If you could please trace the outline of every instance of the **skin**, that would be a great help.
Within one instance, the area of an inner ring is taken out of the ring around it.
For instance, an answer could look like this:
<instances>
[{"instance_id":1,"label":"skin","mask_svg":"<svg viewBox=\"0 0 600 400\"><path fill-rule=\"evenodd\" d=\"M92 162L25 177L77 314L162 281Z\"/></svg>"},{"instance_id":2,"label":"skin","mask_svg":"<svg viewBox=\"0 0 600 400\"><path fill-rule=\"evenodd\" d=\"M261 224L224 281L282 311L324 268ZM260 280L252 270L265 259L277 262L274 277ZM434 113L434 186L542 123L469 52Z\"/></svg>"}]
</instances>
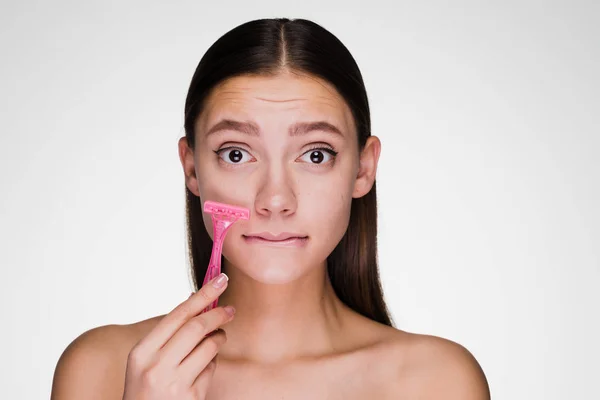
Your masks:
<instances>
[{"instance_id":1,"label":"skin","mask_svg":"<svg viewBox=\"0 0 600 400\"><path fill-rule=\"evenodd\" d=\"M184 136L178 142L187 188L203 200L212 200L250 208L250 220L236 222L228 232L223 248L229 280L226 289L219 294L219 307L213 311L210 329L223 328L217 339L218 356L209 364L214 354L207 351L198 365L210 365L211 370L202 374L203 394L188 398L227 399L364 399L489 399L489 387L479 364L465 348L454 342L434 336L413 334L377 323L358 314L343 304L334 293L326 272L326 259L342 237L348 225L351 200L369 193L375 179L381 146L379 139L372 135L360 152L355 128L349 107L331 85L315 77L284 71L276 77L237 77L224 82L212 92L196 125L196 149L190 149ZM65 351L58 363L53 385L53 400L81 398L121 399L127 376L129 388L139 384L135 377L154 364L148 360L165 359L150 345L175 336L174 332L189 320L207 318L197 314L212 300L200 291L170 313L129 325L112 325L96 328L81 335ZM276 234L286 231L309 236L302 247L278 247L246 241L245 236L266 231ZM325 121L337 127L341 135L318 130L291 137L287 132L291 124L309 121ZM259 134L251 135L230 129L208 134L212 127L224 118L240 121L253 121ZM160 368L163 380L183 375L175 369L177 361L169 368ZM141 361L134 371L129 361L133 348ZM226 304L237 309L234 318L226 318L223 309ZM205 214L204 224L212 236L211 218ZM323 149L333 149L338 155L333 156ZM206 333L196 333L195 342Z\"/></svg>"},{"instance_id":2,"label":"skin","mask_svg":"<svg viewBox=\"0 0 600 400\"><path fill-rule=\"evenodd\" d=\"M219 303L232 305L238 310L237 319L228 326L227 333L232 340L220 350L220 359L245 360L262 364L285 362L303 357L328 354L347 344L343 328L350 313L335 295L326 275L326 259L347 230L352 197L364 196L373 185L380 151L380 140L371 136L359 157L358 143L349 108L331 87L315 79L286 74L275 78L238 77L227 82L209 98L208 106L197 122L196 133L196 151L192 153L183 137L179 144L187 188L201 198L247 207L251 210L250 220L236 222L229 230L223 247L230 283L228 291L221 296ZM300 248L287 248L248 243L243 236L266 231L276 234L286 231L309 236L306 245ZM260 136L252 136L232 130L206 135L210 128L223 118L254 121L260 128ZM289 125L298 121L322 121L326 121L338 127L342 135L321 131L312 131L303 136L291 137L287 134ZM243 158L236 164L229 158L232 149L218 155L213 152L232 146L242 149ZM310 157L314 147L334 149L338 153L335 157L322 150L317 150L322 161L313 162ZM208 233L213 232L210 216L204 213Z\"/></svg>"}]
</instances>

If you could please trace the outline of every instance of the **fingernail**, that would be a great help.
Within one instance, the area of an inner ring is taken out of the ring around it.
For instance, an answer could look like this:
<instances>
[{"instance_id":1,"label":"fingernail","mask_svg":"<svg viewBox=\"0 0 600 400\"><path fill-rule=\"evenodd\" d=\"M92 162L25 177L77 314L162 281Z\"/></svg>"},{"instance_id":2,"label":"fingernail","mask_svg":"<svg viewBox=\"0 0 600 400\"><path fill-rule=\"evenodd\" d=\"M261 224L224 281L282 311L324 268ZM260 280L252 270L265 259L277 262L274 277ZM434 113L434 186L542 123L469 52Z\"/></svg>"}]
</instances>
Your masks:
<instances>
[{"instance_id":1,"label":"fingernail","mask_svg":"<svg viewBox=\"0 0 600 400\"><path fill-rule=\"evenodd\" d=\"M224 273L221 273L215 280L213 283L213 286L217 288L222 288L228 280L228 276Z\"/></svg>"},{"instance_id":2,"label":"fingernail","mask_svg":"<svg viewBox=\"0 0 600 400\"><path fill-rule=\"evenodd\" d=\"M223 308L225 309L225 311L231 316L233 316L234 315L236 311L234 307L232 306L227 306Z\"/></svg>"}]
</instances>

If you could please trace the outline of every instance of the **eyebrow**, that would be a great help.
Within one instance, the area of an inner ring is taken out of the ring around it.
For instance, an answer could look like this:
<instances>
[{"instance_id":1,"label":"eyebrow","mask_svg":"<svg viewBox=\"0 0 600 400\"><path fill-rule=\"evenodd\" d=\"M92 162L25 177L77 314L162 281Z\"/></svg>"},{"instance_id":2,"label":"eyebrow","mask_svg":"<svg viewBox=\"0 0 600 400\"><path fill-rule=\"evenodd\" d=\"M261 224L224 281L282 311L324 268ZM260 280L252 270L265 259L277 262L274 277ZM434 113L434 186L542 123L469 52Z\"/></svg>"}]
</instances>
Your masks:
<instances>
[{"instance_id":1,"label":"eyebrow","mask_svg":"<svg viewBox=\"0 0 600 400\"><path fill-rule=\"evenodd\" d=\"M338 135L343 136L342 131L332 124L325 121L317 121L313 122L301 122L291 125L288 131L289 136L294 137L303 135L313 131L322 131ZM260 136L260 130L258 126L252 122L242 122L229 119L223 119L208 130L206 137L216 132L228 130L236 131L253 136Z\"/></svg>"}]
</instances>

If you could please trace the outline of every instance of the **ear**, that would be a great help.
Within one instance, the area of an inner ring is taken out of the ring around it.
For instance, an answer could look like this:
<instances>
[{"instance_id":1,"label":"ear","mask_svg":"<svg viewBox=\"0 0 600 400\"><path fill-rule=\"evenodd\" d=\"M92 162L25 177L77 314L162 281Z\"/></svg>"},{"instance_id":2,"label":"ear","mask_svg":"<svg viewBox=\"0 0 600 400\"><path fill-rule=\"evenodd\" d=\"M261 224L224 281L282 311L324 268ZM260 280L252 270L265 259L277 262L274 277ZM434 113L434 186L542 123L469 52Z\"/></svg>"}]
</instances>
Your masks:
<instances>
[{"instance_id":1,"label":"ear","mask_svg":"<svg viewBox=\"0 0 600 400\"><path fill-rule=\"evenodd\" d=\"M192 149L188 145L187 138L184 136L179 139L178 144L179 156L181 161L185 176L185 182L188 189L195 195L199 197L198 185L198 181L196 175L194 158L194 154Z\"/></svg>"},{"instance_id":2,"label":"ear","mask_svg":"<svg viewBox=\"0 0 600 400\"><path fill-rule=\"evenodd\" d=\"M359 169L354 186L354 189L352 197L359 198L367 194L371 189L375 181L377 169L381 148L381 141L375 136L369 136L363 149L360 154Z\"/></svg>"}]
</instances>

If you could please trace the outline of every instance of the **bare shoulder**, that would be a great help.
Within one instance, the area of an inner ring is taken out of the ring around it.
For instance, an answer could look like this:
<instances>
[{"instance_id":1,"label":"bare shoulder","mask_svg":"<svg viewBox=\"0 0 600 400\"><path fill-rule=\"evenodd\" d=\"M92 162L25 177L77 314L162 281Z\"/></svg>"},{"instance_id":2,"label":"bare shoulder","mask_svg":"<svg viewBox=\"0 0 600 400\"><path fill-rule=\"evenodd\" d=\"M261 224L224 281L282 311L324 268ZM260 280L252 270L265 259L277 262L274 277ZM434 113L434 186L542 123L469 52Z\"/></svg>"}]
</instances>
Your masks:
<instances>
[{"instance_id":1,"label":"bare shoulder","mask_svg":"<svg viewBox=\"0 0 600 400\"><path fill-rule=\"evenodd\" d=\"M396 365L397 381L390 386L390 398L396 398L399 393L405 394L410 398L434 399L489 400L490 396L488 383L484 373L478 362L468 349L456 342L436 336L410 333L392 328L395 332L387 343L390 349L388 354L395 359L390 361L392 365Z\"/></svg>"},{"instance_id":2,"label":"bare shoulder","mask_svg":"<svg viewBox=\"0 0 600 400\"><path fill-rule=\"evenodd\" d=\"M164 316L160 316L126 325L107 325L94 328L83 333L73 340L62 353L55 368L52 386L51 400L90 399L121 399L123 393L127 360L130 351L158 322Z\"/></svg>"}]
</instances>

